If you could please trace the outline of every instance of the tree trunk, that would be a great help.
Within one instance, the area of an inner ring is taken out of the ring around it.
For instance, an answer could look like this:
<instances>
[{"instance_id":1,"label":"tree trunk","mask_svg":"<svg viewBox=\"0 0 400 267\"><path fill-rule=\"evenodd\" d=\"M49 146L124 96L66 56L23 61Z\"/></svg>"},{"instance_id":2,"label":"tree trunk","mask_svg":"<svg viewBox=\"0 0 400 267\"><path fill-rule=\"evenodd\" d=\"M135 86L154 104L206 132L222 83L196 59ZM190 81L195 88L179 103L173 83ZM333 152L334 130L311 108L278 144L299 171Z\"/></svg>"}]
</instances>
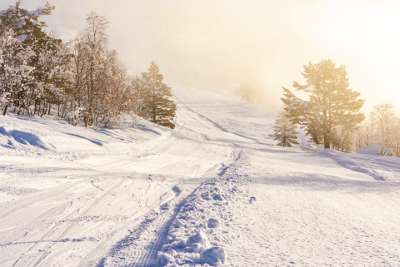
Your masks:
<instances>
[{"instance_id":1,"label":"tree trunk","mask_svg":"<svg viewBox=\"0 0 400 267\"><path fill-rule=\"evenodd\" d=\"M34 105L34 114L37 115L38 115L38 100L35 100Z\"/></svg>"},{"instance_id":2,"label":"tree trunk","mask_svg":"<svg viewBox=\"0 0 400 267\"><path fill-rule=\"evenodd\" d=\"M330 149L330 142L329 138L327 134L324 134L324 148L326 149Z\"/></svg>"},{"instance_id":3,"label":"tree trunk","mask_svg":"<svg viewBox=\"0 0 400 267\"><path fill-rule=\"evenodd\" d=\"M4 117L7 113L8 105L8 104L4 107L3 114Z\"/></svg>"},{"instance_id":4,"label":"tree trunk","mask_svg":"<svg viewBox=\"0 0 400 267\"><path fill-rule=\"evenodd\" d=\"M84 124L87 129L88 125L88 114L86 111L84 114L84 119L83 117L84 121Z\"/></svg>"}]
</instances>

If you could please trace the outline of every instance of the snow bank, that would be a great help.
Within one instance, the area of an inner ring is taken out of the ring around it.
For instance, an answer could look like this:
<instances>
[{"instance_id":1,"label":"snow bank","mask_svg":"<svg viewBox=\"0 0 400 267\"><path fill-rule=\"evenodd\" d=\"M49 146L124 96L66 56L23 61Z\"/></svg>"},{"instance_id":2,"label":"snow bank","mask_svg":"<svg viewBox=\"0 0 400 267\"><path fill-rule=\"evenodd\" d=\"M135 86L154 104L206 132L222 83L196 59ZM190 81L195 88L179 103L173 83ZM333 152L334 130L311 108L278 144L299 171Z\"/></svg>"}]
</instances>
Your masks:
<instances>
[{"instance_id":1,"label":"snow bank","mask_svg":"<svg viewBox=\"0 0 400 267\"><path fill-rule=\"evenodd\" d=\"M160 135L168 130L156 126L139 118L123 119L114 129L98 128L87 128L79 126L72 126L61 120L57 120L50 118L39 118L35 117L31 118L9 115L11 116L2 116L0 122L0 151L5 154L29 155L33 155L37 154L58 156L62 153L71 155L72 152L76 156L83 153L94 152L105 152L120 146L148 140Z\"/></svg>"}]
</instances>

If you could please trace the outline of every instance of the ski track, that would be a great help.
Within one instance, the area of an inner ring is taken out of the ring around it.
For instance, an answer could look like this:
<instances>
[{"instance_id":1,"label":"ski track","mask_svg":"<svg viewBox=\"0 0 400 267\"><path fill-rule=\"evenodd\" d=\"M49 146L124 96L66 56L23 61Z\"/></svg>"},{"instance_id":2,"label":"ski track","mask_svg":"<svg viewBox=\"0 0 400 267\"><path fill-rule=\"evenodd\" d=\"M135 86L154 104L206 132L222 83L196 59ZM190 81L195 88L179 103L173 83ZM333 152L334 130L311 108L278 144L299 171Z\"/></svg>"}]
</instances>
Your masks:
<instances>
[{"instance_id":1,"label":"ski track","mask_svg":"<svg viewBox=\"0 0 400 267\"><path fill-rule=\"evenodd\" d=\"M157 253L162 242L163 237L168 227L168 220L171 215L169 211L152 211L146 215L146 219L140 223L140 224L136 229L132 230L130 234L116 244L114 246L108 256L104 257L97 265L98 267L107 266L120 266L143 267L155 265L157 258ZM136 243L142 236L145 231L148 232L155 232L155 237L151 240L149 240L147 246L140 249L138 244ZM173 199L169 204L173 206Z\"/></svg>"},{"instance_id":2,"label":"ski track","mask_svg":"<svg viewBox=\"0 0 400 267\"><path fill-rule=\"evenodd\" d=\"M53 235L62 226L63 222L72 217L72 215L77 213L81 216L84 216L86 214L104 198L113 192L112 191L119 187L124 181L122 178L117 184L113 186L108 190L95 199L82 213L78 212L82 209L80 208L76 209L69 213L61 220L55 223L53 227L42 236L41 237L38 242L36 242L23 253L12 265L13 267L17 265L20 261L23 261L25 256L37 246L42 241ZM33 264L32 266L37 266L51 253L51 249L55 243L53 242L48 245L44 250L44 251ZM74 226L74 223L70 222L58 237L54 240L59 240L64 238L66 233ZM26 266L28 263L24 263L20 266Z\"/></svg>"},{"instance_id":3,"label":"ski track","mask_svg":"<svg viewBox=\"0 0 400 267\"><path fill-rule=\"evenodd\" d=\"M78 183L74 183L66 187L62 187L58 190L52 191L51 194L46 193L37 195L32 198L28 199L27 200L6 212L2 214L1 215L0 217L4 219L5 218L11 215L16 212L26 208L34 204L36 200L38 200L43 199L44 195L43 197L44 194L46 198L55 197L60 193L71 188L75 187L78 184L83 182L76 182Z\"/></svg>"},{"instance_id":4,"label":"ski track","mask_svg":"<svg viewBox=\"0 0 400 267\"><path fill-rule=\"evenodd\" d=\"M208 122L212 125L217 129L223 132L235 135L241 138L249 140L257 144L264 145L268 145L264 143L259 141L258 139L241 134L237 133L238 132L231 131L224 127L220 124L208 117L199 112L198 112L191 108L187 105L182 102L180 102L181 105L185 107L185 109L186 109L192 113L195 114L202 119ZM212 139L208 138L206 139L210 140Z\"/></svg>"}]
</instances>

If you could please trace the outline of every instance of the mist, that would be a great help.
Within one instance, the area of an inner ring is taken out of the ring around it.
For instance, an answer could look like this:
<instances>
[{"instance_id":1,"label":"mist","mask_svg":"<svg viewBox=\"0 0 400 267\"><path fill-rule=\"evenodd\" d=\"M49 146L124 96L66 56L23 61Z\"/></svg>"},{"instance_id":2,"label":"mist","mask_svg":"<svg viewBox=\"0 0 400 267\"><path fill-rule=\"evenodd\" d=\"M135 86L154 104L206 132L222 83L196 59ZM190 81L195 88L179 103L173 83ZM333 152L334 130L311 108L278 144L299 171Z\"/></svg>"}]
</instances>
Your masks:
<instances>
[{"instance_id":1,"label":"mist","mask_svg":"<svg viewBox=\"0 0 400 267\"><path fill-rule=\"evenodd\" d=\"M154 0L141 1L123 0L111 1L101 0L77 1L54 0L49 2L57 7L54 14L48 18L49 29L54 31L65 40L72 39L84 27L86 14L93 10L109 19L109 41L112 48L116 49L131 74L138 74L144 71L152 60L158 63L170 86L178 88L193 88L203 90L217 90L223 92L235 92L244 84L257 88L265 103L265 108L275 112L280 106L279 100L282 86L290 87L294 80L301 80L302 66L309 62L317 62L324 58L330 58L339 65L344 64L348 69L351 87L360 92L363 98L367 100L366 109L380 102L391 102L399 108L398 92L393 86L395 74L394 70L399 67L400 55L395 51L398 43L399 29L396 29L396 15L390 10L399 5L393 1L387 1L377 6L378 1L353 1L349 4L345 1L338 1L333 4L326 1L305 0L301 1L266 1L260 0L250 1L174 0L170 1ZM46 1L38 0L24 0L23 6L34 8L41 5ZM2 0L0 8L5 8L15 1ZM385 24L379 24L383 18L387 18ZM382 36L377 34L383 30L386 34ZM354 14L359 14L357 20L353 19Z\"/></svg>"}]
</instances>

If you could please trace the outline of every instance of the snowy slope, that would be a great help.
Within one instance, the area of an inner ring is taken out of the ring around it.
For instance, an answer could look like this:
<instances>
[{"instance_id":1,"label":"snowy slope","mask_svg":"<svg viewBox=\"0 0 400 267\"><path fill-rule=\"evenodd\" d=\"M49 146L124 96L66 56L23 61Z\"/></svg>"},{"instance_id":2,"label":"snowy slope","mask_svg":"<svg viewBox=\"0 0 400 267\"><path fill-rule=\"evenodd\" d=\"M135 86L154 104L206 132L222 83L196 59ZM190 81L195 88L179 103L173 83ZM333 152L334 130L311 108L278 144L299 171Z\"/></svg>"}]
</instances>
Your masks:
<instances>
[{"instance_id":1,"label":"snowy slope","mask_svg":"<svg viewBox=\"0 0 400 267\"><path fill-rule=\"evenodd\" d=\"M262 111L229 97L209 92L182 90L176 92L178 105L177 128L172 131L141 121L111 130L74 127L59 121L13 117L0 117L0 259L0 266L157 266L168 265L277 266L321 266L325 265L366 266L396 266L400 261L400 215L398 211L400 178L400 159L367 155L338 153L297 148L285 149L275 146L270 138L272 118Z\"/></svg>"}]
</instances>

